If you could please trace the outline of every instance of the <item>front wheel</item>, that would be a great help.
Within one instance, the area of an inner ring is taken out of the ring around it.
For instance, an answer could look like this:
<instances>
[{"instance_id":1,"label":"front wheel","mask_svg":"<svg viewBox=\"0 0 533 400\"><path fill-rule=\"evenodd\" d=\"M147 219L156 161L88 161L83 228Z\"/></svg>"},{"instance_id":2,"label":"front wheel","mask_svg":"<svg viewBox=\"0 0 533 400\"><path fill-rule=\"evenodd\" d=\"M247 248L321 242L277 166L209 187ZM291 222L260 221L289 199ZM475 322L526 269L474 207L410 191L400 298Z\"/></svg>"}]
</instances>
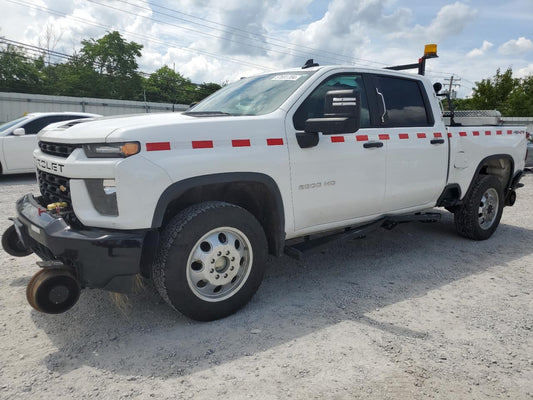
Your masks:
<instances>
[{"instance_id":1,"label":"front wheel","mask_svg":"<svg viewBox=\"0 0 533 400\"><path fill-rule=\"evenodd\" d=\"M489 238L498 227L502 214L504 205L502 188L500 182L497 177L490 175L480 175L476 180L470 193L465 199L463 204L457 209L454 215L455 225L458 233L465 237L476 240L484 240Z\"/></svg>"},{"instance_id":2,"label":"front wheel","mask_svg":"<svg viewBox=\"0 0 533 400\"><path fill-rule=\"evenodd\" d=\"M162 234L159 250L152 269L154 284L163 299L175 309L195 320L207 321L222 318L235 312L246 304L258 289L263 277L267 252L267 243L263 229L255 217L243 208L228 203L212 201L194 205L182 211L169 222Z\"/></svg>"}]
</instances>

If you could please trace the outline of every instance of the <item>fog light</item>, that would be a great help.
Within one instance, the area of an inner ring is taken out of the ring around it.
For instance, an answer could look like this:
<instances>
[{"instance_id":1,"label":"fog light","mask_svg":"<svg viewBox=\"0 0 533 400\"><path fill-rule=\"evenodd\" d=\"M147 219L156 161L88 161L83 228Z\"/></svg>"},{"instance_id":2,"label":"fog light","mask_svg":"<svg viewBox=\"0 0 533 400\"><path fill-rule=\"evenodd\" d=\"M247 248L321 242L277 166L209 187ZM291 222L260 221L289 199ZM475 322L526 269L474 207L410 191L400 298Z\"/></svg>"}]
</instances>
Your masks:
<instances>
[{"instance_id":1,"label":"fog light","mask_svg":"<svg viewBox=\"0 0 533 400\"><path fill-rule=\"evenodd\" d=\"M86 179L85 182L89 196L94 207L101 215L117 216L119 215L118 210L116 190L116 183L114 179Z\"/></svg>"},{"instance_id":2,"label":"fog light","mask_svg":"<svg viewBox=\"0 0 533 400\"><path fill-rule=\"evenodd\" d=\"M104 179L103 182L103 189L105 194L107 195L111 195L116 193L116 183L114 179Z\"/></svg>"}]
</instances>

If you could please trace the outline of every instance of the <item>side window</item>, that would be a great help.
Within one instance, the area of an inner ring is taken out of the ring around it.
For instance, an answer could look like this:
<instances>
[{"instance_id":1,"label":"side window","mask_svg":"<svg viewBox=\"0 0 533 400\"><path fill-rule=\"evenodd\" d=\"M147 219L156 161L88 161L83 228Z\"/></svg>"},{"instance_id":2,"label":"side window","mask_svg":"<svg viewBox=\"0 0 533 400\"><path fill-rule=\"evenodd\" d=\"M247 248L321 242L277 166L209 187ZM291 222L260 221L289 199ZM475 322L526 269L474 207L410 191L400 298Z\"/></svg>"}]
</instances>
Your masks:
<instances>
[{"instance_id":1,"label":"side window","mask_svg":"<svg viewBox=\"0 0 533 400\"><path fill-rule=\"evenodd\" d=\"M325 93L331 90L354 89L358 90L361 95L361 128L370 127L370 116L368 107L368 103L362 77L356 74L347 74L345 75L337 75L329 78L320 84L304 101L298 108L293 117L293 123L296 130L304 131L305 127L305 121L309 118L318 118L323 117L324 113Z\"/></svg>"},{"instance_id":2,"label":"side window","mask_svg":"<svg viewBox=\"0 0 533 400\"><path fill-rule=\"evenodd\" d=\"M378 76L374 78L378 92L378 102L382 111L382 101L385 105L384 126L395 127L422 126L427 126L431 125L429 115L426 109L424 99L418 81L392 77ZM380 98L382 94L383 99Z\"/></svg>"},{"instance_id":3,"label":"side window","mask_svg":"<svg viewBox=\"0 0 533 400\"><path fill-rule=\"evenodd\" d=\"M42 129L46 126L52 123L61 121L65 120L66 116L49 116L38 118L34 120L23 126L26 134L36 134ZM76 117L68 116L68 120Z\"/></svg>"}]
</instances>

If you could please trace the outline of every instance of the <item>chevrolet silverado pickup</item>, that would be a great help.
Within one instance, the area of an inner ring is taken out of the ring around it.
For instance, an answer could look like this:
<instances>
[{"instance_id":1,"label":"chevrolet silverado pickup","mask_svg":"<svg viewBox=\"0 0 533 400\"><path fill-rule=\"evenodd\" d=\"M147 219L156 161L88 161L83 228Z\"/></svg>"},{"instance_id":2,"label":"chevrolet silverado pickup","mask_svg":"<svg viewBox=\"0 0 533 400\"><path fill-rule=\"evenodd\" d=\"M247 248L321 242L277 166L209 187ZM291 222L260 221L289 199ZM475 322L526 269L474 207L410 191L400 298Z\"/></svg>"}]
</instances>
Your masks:
<instances>
[{"instance_id":1,"label":"chevrolet silverado pickup","mask_svg":"<svg viewBox=\"0 0 533 400\"><path fill-rule=\"evenodd\" d=\"M27 300L37 310L49 313L64 312L75 304L83 288L97 288L126 293L139 275L151 279L163 299L173 308L196 320L211 320L227 316L245 305L259 288L269 254L300 257L336 239L361 237L376 227L390 228L405 221L436 221L442 215L433 209L440 206L453 213L458 234L474 240L488 239L498 227L504 206L514 204L526 154L525 126L444 124L438 91L426 77L396 71L313 65L240 79L228 85L185 112L104 118L56 125L39 135L39 146L33 153L40 193L24 195L16 204L16 216L2 240L6 252L20 256L34 253L43 260L27 288Z\"/></svg>"}]
</instances>

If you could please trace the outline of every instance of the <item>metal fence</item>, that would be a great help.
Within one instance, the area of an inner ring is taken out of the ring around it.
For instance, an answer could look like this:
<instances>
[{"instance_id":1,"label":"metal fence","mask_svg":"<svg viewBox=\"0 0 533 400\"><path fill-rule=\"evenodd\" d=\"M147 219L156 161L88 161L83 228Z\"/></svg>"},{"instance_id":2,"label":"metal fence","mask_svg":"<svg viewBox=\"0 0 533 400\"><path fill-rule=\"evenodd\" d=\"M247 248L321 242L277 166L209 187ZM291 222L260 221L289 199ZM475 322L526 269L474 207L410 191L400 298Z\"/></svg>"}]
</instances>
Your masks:
<instances>
[{"instance_id":1,"label":"metal fence","mask_svg":"<svg viewBox=\"0 0 533 400\"><path fill-rule=\"evenodd\" d=\"M123 114L147 113L162 112L180 112L185 110L190 106L181 104L146 102L107 99L87 98L31 94L4 92L0 92L0 123L9 121L31 112L48 112L71 111L84 112L100 114L105 116Z\"/></svg>"}]
</instances>

